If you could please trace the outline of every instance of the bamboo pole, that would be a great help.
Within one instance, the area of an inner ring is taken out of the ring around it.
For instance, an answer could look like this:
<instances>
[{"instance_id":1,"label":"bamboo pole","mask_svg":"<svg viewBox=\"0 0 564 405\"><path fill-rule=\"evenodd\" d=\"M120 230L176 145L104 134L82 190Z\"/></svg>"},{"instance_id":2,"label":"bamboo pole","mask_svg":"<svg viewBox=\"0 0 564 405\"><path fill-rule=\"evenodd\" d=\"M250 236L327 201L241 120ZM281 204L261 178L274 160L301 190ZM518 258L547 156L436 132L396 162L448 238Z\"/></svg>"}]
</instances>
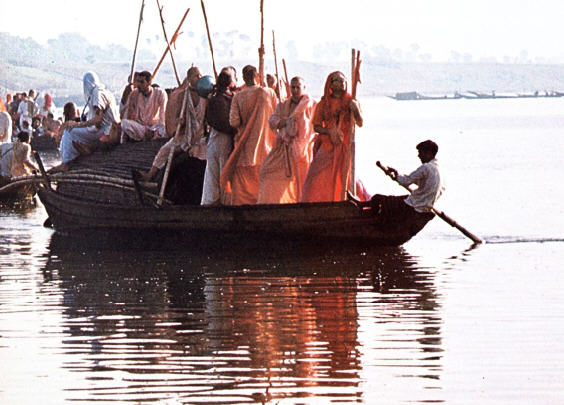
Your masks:
<instances>
[{"instance_id":1,"label":"bamboo pole","mask_svg":"<svg viewBox=\"0 0 564 405\"><path fill-rule=\"evenodd\" d=\"M281 100L280 90L279 86L280 82L279 75L277 59L276 46L275 37L275 33L273 29L272 33L273 43L273 51L275 67L276 83L276 93L279 103Z\"/></svg>"},{"instance_id":2,"label":"bamboo pole","mask_svg":"<svg viewBox=\"0 0 564 405\"><path fill-rule=\"evenodd\" d=\"M157 5L159 12L159 14L163 31L164 38L167 44L170 54L172 64L178 86L180 86L181 83L179 78L177 69L172 50L171 45L169 42L168 37L166 31L164 19L163 14L162 12L163 8L160 4L159 0L156 0Z\"/></svg>"},{"instance_id":3,"label":"bamboo pole","mask_svg":"<svg viewBox=\"0 0 564 405\"><path fill-rule=\"evenodd\" d=\"M264 60L265 51L264 44L264 0L260 0L260 17L261 19L260 46L258 50L259 58L259 71L260 83L263 87L267 84L265 83Z\"/></svg>"},{"instance_id":4,"label":"bamboo pole","mask_svg":"<svg viewBox=\"0 0 564 405\"><path fill-rule=\"evenodd\" d=\"M157 205L160 206L164 198L165 189L167 184L171 166L177 141L179 137L182 122L181 118L186 116L186 109L189 99L191 103L190 92L190 86L188 82L187 84L182 105L174 136L169 142L171 143L171 148L168 155L167 162L163 179L157 202ZM191 118L189 117L187 124L186 122L187 127L190 127L190 122Z\"/></svg>"},{"instance_id":5,"label":"bamboo pole","mask_svg":"<svg viewBox=\"0 0 564 405\"><path fill-rule=\"evenodd\" d=\"M204 3L204 0L201 0L201 5L204 18L205 22L208 40L212 61L212 65L216 82L217 82L218 75L216 67L213 48L211 36L208 22L207 15Z\"/></svg>"},{"instance_id":6,"label":"bamboo pole","mask_svg":"<svg viewBox=\"0 0 564 405\"><path fill-rule=\"evenodd\" d=\"M145 4L145 0L142 0L142 3L140 11L138 26L135 44L130 73L129 78L129 83L131 84L133 80L133 76L135 68L137 50L138 46L138 42L140 34L141 24L142 26L144 8Z\"/></svg>"},{"instance_id":7,"label":"bamboo pole","mask_svg":"<svg viewBox=\"0 0 564 405\"><path fill-rule=\"evenodd\" d=\"M433 207L431 207L431 212L438 216L447 223L451 226L457 229L467 237L477 244L483 243L483 240L478 237L459 224L453 219L442 211L440 211ZM380 161L376 161L376 165L385 172L386 175L399 184L404 188L411 193L413 191L407 186L403 185L398 182L396 178L393 178L387 166L382 165Z\"/></svg>"},{"instance_id":8,"label":"bamboo pole","mask_svg":"<svg viewBox=\"0 0 564 405\"><path fill-rule=\"evenodd\" d=\"M170 47L175 43L178 36L180 32L179 32L189 11L190 11L190 8L188 8L185 13L180 22L174 34L171 39L170 43L169 44L167 40L167 46L156 67L153 72L151 79L152 80L154 79L164 59L171 48Z\"/></svg>"},{"instance_id":9,"label":"bamboo pole","mask_svg":"<svg viewBox=\"0 0 564 405\"><path fill-rule=\"evenodd\" d=\"M342 195L344 199L346 195L347 190L356 196L356 185L355 162L355 136L356 122L354 116L351 111L351 122L350 135L348 143L346 146L345 155L345 165L346 169L343 174ZM357 87L357 83L360 82L360 74L359 69L361 61L360 60L360 51L358 51L353 48L351 52L351 95L353 100L356 100Z\"/></svg>"},{"instance_id":10,"label":"bamboo pole","mask_svg":"<svg viewBox=\"0 0 564 405\"><path fill-rule=\"evenodd\" d=\"M43 182L46 188L50 190L51 189L51 185L49 179L49 178L46 172L42 161L38 152L36 152L38 151L34 152L34 157L36 161L38 164L42 178L43 178Z\"/></svg>"},{"instance_id":11,"label":"bamboo pole","mask_svg":"<svg viewBox=\"0 0 564 405\"><path fill-rule=\"evenodd\" d=\"M284 58L283 57L282 62L284 71L285 81L285 85L287 97L289 97L291 96L290 83L288 79L288 75L287 71L286 62Z\"/></svg>"}]
</instances>

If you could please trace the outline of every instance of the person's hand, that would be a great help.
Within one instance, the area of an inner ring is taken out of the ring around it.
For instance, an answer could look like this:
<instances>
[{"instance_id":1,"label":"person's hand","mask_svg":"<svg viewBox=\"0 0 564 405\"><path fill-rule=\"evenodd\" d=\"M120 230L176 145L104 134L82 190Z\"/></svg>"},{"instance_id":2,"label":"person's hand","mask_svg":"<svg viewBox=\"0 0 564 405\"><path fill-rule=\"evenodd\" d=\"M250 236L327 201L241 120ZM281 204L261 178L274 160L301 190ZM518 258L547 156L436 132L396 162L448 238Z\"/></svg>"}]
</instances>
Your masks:
<instances>
[{"instance_id":1,"label":"person's hand","mask_svg":"<svg viewBox=\"0 0 564 405\"><path fill-rule=\"evenodd\" d=\"M389 167L386 172L393 180L396 180L398 176L398 173L396 169L394 168Z\"/></svg>"},{"instance_id":2,"label":"person's hand","mask_svg":"<svg viewBox=\"0 0 564 405\"><path fill-rule=\"evenodd\" d=\"M344 136L342 132L339 128L335 127L331 128L329 128L329 135L332 143L336 146L341 145L343 142Z\"/></svg>"},{"instance_id":3,"label":"person's hand","mask_svg":"<svg viewBox=\"0 0 564 405\"><path fill-rule=\"evenodd\" d=\"M278 125L278 129L282 129L283 128L287 125L288 121L288 119L281 119Z\"/></svg>"},{"instance_id":4,"label":"person's hand","mask_svg":"<svg viewBox=\"0 0 564 405\"><path fill-rule=\"evenodd\" d=\"M352 99L349 106L350 110L356 115L360 115L360 106L357 100Z\"/></svg>"}]
</instances>

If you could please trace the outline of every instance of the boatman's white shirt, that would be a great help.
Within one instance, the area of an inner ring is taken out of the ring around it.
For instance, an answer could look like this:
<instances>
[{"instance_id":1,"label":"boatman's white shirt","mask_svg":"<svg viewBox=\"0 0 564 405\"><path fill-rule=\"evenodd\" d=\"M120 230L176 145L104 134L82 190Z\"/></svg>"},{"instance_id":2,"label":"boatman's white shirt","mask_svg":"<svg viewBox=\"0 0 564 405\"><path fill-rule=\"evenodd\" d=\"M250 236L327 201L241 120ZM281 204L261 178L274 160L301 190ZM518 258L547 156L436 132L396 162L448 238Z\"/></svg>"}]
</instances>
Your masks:
<instances>
[{"instance_id":1,"label":"boatman's white shirt","mask_svg":"<svg viewBox=\"0 0 564 405\"><path fill-rule=\"evenodd\" d=\"M409 175L398 175L397 180L401 185L406 186L414 184L419 187L410 193L412 194L404 200L406 204L411 205L417 212L429 212L438 198L440 197L445 188L442 181L440 173L437 159L432 160L423 164Z\"/></svg>"}]
</instances>

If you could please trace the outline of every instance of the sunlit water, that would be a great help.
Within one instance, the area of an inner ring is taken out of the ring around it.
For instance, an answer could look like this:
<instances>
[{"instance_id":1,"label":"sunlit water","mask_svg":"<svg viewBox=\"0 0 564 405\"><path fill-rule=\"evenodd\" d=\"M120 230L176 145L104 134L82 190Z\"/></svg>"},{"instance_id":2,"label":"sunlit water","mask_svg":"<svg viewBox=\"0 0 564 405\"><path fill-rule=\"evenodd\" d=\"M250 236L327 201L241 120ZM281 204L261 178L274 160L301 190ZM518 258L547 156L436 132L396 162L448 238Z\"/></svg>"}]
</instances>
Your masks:
<instances>
[{"instance_id":1,"label":"sunlit water","mask_svg":"<svg viewBox=\"0 0 564 405\"><path fill-rule=\"evenodd\" d=\"M439 159L448 182L438 206L488 243L477 247L438 218L402 248L358 249L352 246L331 246L313 251L293 244L267 244L259 251L240 241L236 246L214 245L169 246L163 241L130 246L126 240L116 246L94 240L89 247L41 227L46 215L40 204L0 209L0 404L83 402L144 403L255 403L286 404L349 403L382 404L443 402L457 404L560 404L564 399L564 272L564 216L562 212L564 164L559 154L564 150L564 99L472 100L397 102L386 98L363 101L366 125L358 134L357 170L371 192L398 194L403 191L374 167L376 159L406 172L418 166L415 143L431 137L440 145Z\"/></svg>"}]
</instances>

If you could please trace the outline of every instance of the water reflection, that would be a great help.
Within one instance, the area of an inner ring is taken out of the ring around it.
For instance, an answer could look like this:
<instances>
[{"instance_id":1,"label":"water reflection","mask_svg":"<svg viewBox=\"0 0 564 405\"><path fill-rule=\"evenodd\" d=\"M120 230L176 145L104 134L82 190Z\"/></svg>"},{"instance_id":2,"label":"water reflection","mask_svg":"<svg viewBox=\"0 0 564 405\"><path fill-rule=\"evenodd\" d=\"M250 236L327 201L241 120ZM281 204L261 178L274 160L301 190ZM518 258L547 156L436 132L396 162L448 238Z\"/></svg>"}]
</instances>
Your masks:
<instances>
[{"instance_id":1,"label":"water reflection","mask_svg":"<svg viewBox=\"0 0 564 405\"><path fill-rule=\"evenodd\" d=\"M42 271L47 280L60 279L64 333L62 367L75 376L67 381L68 399L124 401L170 400L181 402L245 403L335 401L372 402L372 396L380 397L391 387L400 383L421 390L421 398L431 388L430 394L434 400L441 368L441 323L433 270L420 268L416 259L400 248L370 249L311 247L289 243L284 246L232 246L225 248L194 244L188 249L155 247L155 243L115 251L115 245L85 244L55 234L51 240L49 258ZM367 388L378 374L383 385L377 390Z\"/></svg>"}]
</instances>

